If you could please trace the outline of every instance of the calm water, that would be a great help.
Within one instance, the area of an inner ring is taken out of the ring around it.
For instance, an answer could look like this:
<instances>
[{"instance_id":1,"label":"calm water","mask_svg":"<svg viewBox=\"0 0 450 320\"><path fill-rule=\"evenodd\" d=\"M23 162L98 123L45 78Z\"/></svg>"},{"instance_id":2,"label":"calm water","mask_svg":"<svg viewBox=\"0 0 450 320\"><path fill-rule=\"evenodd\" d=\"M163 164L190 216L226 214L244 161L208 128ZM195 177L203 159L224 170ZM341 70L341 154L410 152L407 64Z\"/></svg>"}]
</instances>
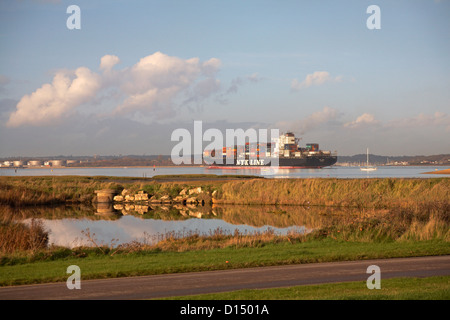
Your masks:
<instances>
[{"instance_id":1,"label":"calm water","mask_svg":"<svg viewBox=\"0 0 450 320\"><path fill-rule=\"evenodd\" d=\"M277 234L285 234L291 231L301 232L306 229L301 226L294 226L286 228L275 228L271 226L266 226L257 228L246 225L234 225L219 219L191 219L180 221L169 221L153 219L143 219L133 216L125 216L115 221L101 220L94 221L86 219L43 220L45 229L50 230L49 240L49 244L55 244L60 246L73 247L92 244L83 233L88 229L91 234L95 234L95 238L98 243L108 245L112 244L117 245L134 241L144 242L153 244L162 239L165 235L170 234L181 237L194 233L207 235L219 229L223 234L233 234L236 229L241 233L245 233L264 232L270 228Z\"/></svg>"},{"instance_id":2,"label":"calm water","mask_svg":"<svg viewBox=\"0 0 450 320\"><path fill-rule=\"evenodd\" d=\"M268 178L309 178L318 177L325 178L329 177L334 178L383 178L387 177L410 178L425 178L448 177L450 175L428 174L423 173L437 170L441 170L450 168L449 166L384 166L378 167L378 170L371 172L362 172L359 167L340 167L336 166L322 169L265 169L231 170L209 169L205 167L158 167L153 170L153 168L134 168L130 167L118 168L60 168L50 169L46 168L38 169L0 169L0 175L7 176L28 176L51 175L71 175L94 176L149 177L157 175L186 174L205 174L228 175L240 174L264 176Z\"/></svg>"},{"instance_id":3,"label":"calm water","mask_svg":"<svg viewBox=\"0 0 450 320\"><path fill-rule=\"evenodd\" d=\"M190 234L209 235L219 232L223 234L234 234L237 230L241 234L248 234L261 233L270 230L277 234L283 235L291 232L302 233L307 232L323 222L325 218L323 212L313 211L309 208L288 208L268 206L228 206L212 208L209 206L178 209L162 206L150 207L142 214L132 210L126 212L122 210L90 208L76 209L69 207L57 207L23 208L10 214L22 217L22 222L28 224L33 219L39 219L43 224L45 230L49 231L49 244L70 247L93 244L86 233L88 231L97 244L116 245L138 241L153 244L163 239L168 235L181 238Z\"/></svg>"}]
</instances>

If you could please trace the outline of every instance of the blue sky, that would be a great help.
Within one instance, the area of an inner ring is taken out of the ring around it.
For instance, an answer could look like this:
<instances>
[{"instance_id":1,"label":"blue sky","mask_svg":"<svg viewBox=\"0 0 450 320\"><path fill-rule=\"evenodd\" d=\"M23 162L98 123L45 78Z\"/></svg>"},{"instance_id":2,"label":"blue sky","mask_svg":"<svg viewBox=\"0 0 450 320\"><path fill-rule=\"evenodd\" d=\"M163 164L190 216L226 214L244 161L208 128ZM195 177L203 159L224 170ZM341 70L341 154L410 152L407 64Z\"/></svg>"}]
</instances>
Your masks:
<instances>
[{"instance_id":1,"label":"blue sky","mask_svg":"<svg viewBox=\"0 0 450 320\"><path fill-rule=\"evenodd\" d=\"M303 137L302 143L317 142L324 148L346 155L364 153L368 146L372 153L384 155L405 155L450 153L450 1L417 0L413 1L181 1L83 1L8 0L0 2L0 157L14 156L144 154L169 154L174 144L170 140L171 132L177 128L192 129L194 120L202 120L208 128L278 128L282 131L292 130ZM66 26L67 6L77 4L81 11L81 30L69 30ZM366 8L374 3L381 9L381 30L368 30Z\"/></svg>"}]
</instances>

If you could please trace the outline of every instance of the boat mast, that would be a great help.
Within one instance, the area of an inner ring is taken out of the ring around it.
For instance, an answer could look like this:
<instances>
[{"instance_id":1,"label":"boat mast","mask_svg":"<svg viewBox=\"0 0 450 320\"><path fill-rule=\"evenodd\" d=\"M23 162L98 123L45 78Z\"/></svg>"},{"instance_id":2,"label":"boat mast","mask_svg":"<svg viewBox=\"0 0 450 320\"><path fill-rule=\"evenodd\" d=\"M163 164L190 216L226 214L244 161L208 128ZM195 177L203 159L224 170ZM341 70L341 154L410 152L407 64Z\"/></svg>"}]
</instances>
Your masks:
<instances>
[{"instance_id":1,"label":"boat mast","mask_svg":"<svg viewBox=\"0 0 450 320\"><path fill-rule=\"evenodd\" d=\"M367 148L367 168L369 165L369 148Z\"/></svg>"}]
</instances>

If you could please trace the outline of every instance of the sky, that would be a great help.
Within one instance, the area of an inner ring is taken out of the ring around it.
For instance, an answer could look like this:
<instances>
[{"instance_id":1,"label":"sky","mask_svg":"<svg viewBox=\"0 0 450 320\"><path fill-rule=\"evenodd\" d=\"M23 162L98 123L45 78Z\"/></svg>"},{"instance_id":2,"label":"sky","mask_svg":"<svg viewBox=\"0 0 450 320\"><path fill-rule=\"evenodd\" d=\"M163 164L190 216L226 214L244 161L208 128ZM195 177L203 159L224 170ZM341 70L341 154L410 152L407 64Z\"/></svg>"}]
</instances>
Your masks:
<instances>
[{"instance_id":1,"label":"sky","mask_svg":"<svg viewBox=\"0 0 450 320\"><path fill-rule=\"evenodd\" d=\"M302 138L300 144L319 143L321 149L335 151L340 155L364 154L368 147L373 154L388 156L450 154L450 0L373 0L313 1L289 0L277 1L161 0L125 1L1 0L0 5L0 157L14 157L170 154L177 142L171 141L171 132L182 127L193 133L193 121L202 121L204 128L230 129L277 128L282 132L291 131ZM372 4L379 7L379 15L367 10ZM79 15L68 9L71 5L78 5ZM379 23L380 29L368 28L375 22ZM71 28L78 21L80 29Z\"/></svg>"}]
</instances>

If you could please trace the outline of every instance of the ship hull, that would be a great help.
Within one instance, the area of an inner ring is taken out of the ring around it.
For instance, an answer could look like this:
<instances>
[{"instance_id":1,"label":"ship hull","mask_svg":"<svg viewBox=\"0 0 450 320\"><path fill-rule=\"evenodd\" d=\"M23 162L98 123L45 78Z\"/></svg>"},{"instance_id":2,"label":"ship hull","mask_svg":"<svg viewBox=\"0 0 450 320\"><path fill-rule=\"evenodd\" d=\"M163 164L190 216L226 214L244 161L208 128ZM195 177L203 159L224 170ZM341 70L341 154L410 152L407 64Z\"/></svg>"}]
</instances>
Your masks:
<instances>
[{"instance_id":1,"label":"ship hull","mask_svg":"<svg viewBox=\"0 0 450 320\"><path fill-rule=\"evenodd\" d=\"M222 164L212 163L209 167L209 169L257 169L261 168L274 167L282 169L289 169L312 168L321 168L333 165L337 162L337 156L314 156L316 157L293 158L279 158L277 167L273 165L269 162L265 161L231 159L234 161L231 163L226 163L225 157Z\"/></svg>"}]
</instances>

